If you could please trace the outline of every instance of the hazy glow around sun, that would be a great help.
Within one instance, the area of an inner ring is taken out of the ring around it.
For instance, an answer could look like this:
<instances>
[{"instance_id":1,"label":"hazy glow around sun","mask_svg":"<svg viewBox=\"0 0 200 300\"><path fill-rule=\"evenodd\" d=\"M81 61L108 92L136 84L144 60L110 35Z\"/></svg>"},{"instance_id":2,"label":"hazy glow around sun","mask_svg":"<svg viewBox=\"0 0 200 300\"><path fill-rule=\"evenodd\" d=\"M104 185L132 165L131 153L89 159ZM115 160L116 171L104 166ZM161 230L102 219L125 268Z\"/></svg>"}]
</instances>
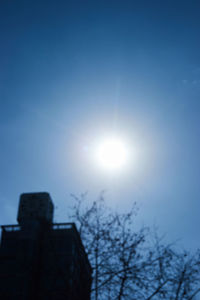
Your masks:
<instances>
[{"instance_id":1,"label":"hazy glow around sun","mask_svg":"<svg viewBox=\"0 0 200 300\"><path fill-rule=\"evenodd\" d=\"M103 169L109 171L113 171L119 169L121 169L126 164L128 157L128 151L127 147L123 141L119 138L113 137L109 137L111 138L106 138L99 143L96 149L96 160L99 166Z\"/></svg>"}]
</instances>

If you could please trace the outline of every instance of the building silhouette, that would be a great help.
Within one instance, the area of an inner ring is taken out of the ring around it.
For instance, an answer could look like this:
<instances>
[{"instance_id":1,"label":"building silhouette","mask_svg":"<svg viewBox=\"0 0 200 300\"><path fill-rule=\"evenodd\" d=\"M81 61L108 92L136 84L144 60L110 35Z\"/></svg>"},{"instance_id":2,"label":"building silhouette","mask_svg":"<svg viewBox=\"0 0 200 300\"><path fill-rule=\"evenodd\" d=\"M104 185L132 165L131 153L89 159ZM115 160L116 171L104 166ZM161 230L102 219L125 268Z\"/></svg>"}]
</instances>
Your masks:
<instances>
[{"instance_id":1,"label":"building silhouette","mask_svg":"<svg viewBox=\"0 0 200 300\"><path fill-rule=\"evenodd\" d=\"M1 226L2 231L0 251L0 299L5 300L74 300L90 300L91 275L91 267L83 246L78 232L74 223L53 223L53 212L54 210L53 203L48 193L29 193L20 195L19 207L17 219L19 225L5 225Z\"/></svg>"}]
</instances>

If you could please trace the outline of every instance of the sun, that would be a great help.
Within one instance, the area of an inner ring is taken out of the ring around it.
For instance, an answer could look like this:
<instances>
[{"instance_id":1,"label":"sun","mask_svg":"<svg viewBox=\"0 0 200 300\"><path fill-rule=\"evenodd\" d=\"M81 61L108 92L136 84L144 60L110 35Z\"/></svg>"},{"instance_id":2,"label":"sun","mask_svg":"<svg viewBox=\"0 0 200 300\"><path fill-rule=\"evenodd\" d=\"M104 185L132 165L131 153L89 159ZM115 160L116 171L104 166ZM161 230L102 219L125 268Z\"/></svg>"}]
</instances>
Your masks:
<instances>
[{"instance_id":1,"label":"sun","mask_svg":"<svg viewBox=\"0 0 200 300\"><path fill-rule=\"evenodd\" d=\"M119 138L115 137L110 137L102 140L98 145L96 149L96 160L99 166L103 169L109 171L113 171L121 169L124 167L127 162L128 156L128 149L123 140Z\"/></svg>"}]
</instances>

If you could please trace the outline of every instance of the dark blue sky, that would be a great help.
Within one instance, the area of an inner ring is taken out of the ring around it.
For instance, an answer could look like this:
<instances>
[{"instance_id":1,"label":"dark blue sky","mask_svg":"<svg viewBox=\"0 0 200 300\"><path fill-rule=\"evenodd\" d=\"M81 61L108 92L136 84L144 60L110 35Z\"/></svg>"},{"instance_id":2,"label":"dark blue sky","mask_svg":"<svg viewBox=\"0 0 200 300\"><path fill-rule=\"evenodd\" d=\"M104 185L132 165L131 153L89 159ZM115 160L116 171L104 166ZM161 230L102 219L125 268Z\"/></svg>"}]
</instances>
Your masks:
<instances>
[{"instance_id":1,"label":"dark blue sky","mask_svg":"<svg viewBox=\"0 0 200 300\"><path fill-rule=\"evenodd\" d=\"M200 210L200 142L199 138L200 132L200 5L199 1L125 1L79 1L12 0L1 1L0 8L0 179L0 223L15 223L15 219L19 194L23 192L40 191L49 191L58 208L56 214L56 221L66 220L67 206L71 204L70 193L80 194L88 189L91 201L103 189L107 190L106 198L109 204L120 209L130 208L132 202L137 200L140 207L139 219L146 224L156 223L173 240L180 238L185 246L195 248L200 245L198 230L200 226L199 214ZM89 155L90 144L103 134L113 132L125 137L138 152L137 160L131 167L114 177L103 174L92 166Z\"/></svg>"}]
</instances>

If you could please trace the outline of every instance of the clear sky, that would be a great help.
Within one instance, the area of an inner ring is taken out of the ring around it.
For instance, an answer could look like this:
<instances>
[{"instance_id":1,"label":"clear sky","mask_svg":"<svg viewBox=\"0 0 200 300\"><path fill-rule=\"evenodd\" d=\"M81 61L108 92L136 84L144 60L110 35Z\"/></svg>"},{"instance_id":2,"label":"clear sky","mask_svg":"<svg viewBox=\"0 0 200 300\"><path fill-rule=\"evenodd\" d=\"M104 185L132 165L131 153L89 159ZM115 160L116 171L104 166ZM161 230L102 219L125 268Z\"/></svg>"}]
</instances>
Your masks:
<instances>
[{"instance_id":1,"label":"clear sky","mask_svg":"<svg viewBox=\"0 0 200 300\"><path fill-rule=\"evenodd\" d=\"M195 249L200 246L199 232L200 224L200 138L200 2L193 0L142 1L112 0L86 1L48 0L1 0L0 5L0 206L0 224L15 223L19 194L24 192L49 191L56 205L56 221L66 221L68 207L72 202L70 192L78 195L82 192L89 191L89 199L95 199L103 188L106 192L106 199L110 205L119 209L129 208L136 199L140 208L139 219L142 223L151 225L156 223L171 240L181 238L184 246ZM97 168L91 158L91 147L101 136L112 133L122 136L128 141L131 153L138 153L129 163L129 167L116 174L105 174Z\"/></svg>"}]
</instances>

